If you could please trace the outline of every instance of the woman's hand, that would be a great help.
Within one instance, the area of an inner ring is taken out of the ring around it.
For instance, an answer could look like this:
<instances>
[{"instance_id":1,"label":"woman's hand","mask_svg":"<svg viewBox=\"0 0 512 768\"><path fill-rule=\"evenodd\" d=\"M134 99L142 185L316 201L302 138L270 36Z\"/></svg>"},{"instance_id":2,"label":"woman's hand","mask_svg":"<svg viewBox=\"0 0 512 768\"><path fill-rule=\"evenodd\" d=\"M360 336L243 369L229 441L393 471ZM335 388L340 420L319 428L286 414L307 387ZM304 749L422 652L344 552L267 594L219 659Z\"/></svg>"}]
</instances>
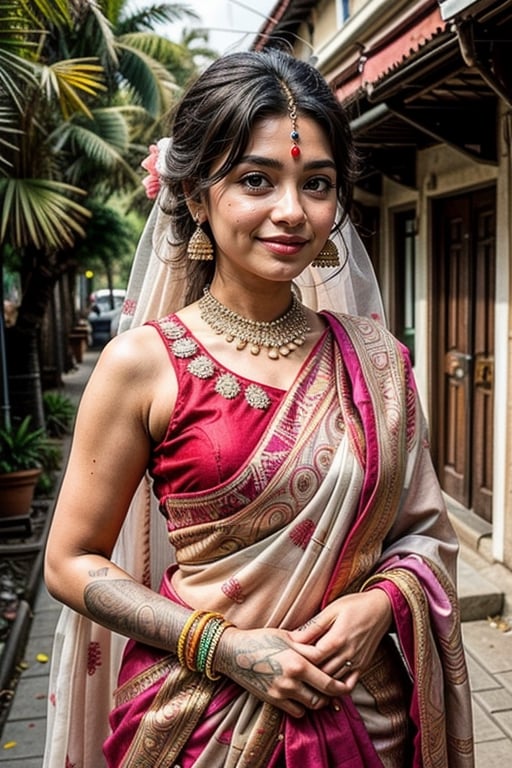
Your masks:
<instances>
[{"instance_id":1,"label":"woman's hand","mask_svg":"<svg viewBox=\"0 0 512 768\"><path fill-rule=\"evenodd\" d=\"M344 680L349 691L353 689L360 675L371 663L375 653L384 635L389 631L392 621L392 611L390 602L384 590L376 588L368 591L346 595L334 601L302 627L289 634L293 642L300 643L300 652L321 670L331 677Z\"/></svg>"},{"instance_id":2,"label":"woman's hand","mask_svg":"<svg viewBox=\"0 0 512 768\"><path fill-rule=\"evenodd\" d=\"M307 659L301 644L293 641L291 635L297 636L301 634L272 628L252 630L242 630L231 627L224 632L215 656L215 670L227 676L260 699L277 707L295 717L301 717L307 709L317 710L329 705L336 707L336 699L348 693L349 689L345 682L337 680L321 669L313 662Z\"/></svg>"}]
</instances>

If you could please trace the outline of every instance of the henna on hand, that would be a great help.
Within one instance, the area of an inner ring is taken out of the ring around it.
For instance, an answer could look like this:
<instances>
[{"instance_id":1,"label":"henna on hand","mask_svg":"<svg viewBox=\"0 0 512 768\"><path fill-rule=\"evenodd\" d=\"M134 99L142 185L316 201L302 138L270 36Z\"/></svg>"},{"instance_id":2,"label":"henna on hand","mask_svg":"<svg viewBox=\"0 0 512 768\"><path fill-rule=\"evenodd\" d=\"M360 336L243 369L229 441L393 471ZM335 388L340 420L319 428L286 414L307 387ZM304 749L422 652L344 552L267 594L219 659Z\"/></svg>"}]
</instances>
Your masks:
<instances>
[{"instance_id":1,"label":"henna on hand","mask_svg":"<svg viewBox=\"0 0 512 768\"><path fill-rule=\"evenodd\" d=\"M257 639L249 636L245 637L245 645L220 658L218 666L222 665L225 674L235 679L242 675L244 682L254 690L259 690L263 692L267 692L275 679L283 674L282 664L276 656L289 648L288 644L280 638L274 635L268 635Z\"/></svg>"}]
</instances>

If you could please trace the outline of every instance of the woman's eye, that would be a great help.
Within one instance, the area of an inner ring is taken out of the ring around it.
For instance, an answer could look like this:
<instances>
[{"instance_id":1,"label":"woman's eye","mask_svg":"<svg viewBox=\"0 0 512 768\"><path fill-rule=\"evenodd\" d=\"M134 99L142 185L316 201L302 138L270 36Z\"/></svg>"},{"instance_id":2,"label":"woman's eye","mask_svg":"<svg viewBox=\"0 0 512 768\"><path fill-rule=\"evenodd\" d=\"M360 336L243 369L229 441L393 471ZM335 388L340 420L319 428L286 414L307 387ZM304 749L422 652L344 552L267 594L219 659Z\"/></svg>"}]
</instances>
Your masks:
<instances>
[{"instance_id":1,"label":"woman's eye","mask_svg":"<svg viewBox=\"0 0 512 768\"><path fill-rule=\"evenodd\" d=\"M334 188L334 185L330 179L323 177L314 177L305 184L305 188L312 191L317 192L324 193L329 190Z\"/></svg>"},{"instance_id":2,"label":"woman's eye","mask_svg":"<svg viewBox=\"0 0 512 768\"><path fill-rule=\"evenodd\" d=\"M254 190L268 189L271 186L267 179L263 175L259 173L250 173L243 177L242 182L243 186L249 189Z\"/></svg>"}]
</instances>

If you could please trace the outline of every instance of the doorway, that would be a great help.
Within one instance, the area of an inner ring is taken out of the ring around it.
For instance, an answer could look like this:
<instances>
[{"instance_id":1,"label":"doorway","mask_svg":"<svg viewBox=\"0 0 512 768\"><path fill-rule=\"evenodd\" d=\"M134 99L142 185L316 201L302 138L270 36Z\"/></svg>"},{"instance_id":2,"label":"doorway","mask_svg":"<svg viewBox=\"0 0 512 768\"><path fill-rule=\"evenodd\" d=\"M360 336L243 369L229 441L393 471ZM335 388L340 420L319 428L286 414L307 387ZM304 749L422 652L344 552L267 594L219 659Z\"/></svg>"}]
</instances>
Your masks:
<instances>
[{"instance_id":1,"label":"doorway","mask_svg":"<svg viewBox=\"0 0 512 768\"><path fill-rule=\"evenodd\" d=\"M434 202L432 249L432 330L431 367L433 380L431 409L432 419L432 447L435 464L443 490L462 505L491 524L492 520L494 353L494 327L496 204L494 187L458 196Z\"/></svg>"}]
</instances>

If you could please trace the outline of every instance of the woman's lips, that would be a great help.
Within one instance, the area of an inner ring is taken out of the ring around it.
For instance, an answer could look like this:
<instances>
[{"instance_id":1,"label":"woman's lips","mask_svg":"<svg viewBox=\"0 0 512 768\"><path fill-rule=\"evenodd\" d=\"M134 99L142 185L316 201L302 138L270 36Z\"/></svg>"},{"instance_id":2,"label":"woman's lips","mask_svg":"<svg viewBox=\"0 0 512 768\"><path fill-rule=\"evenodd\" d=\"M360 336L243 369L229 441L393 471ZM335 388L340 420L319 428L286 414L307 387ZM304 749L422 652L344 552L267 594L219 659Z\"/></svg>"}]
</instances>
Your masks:
<instances>
[{"instance_id":1,"label":"woman's lips","mask_svg":"<svg viewBox=\"0 0 512 768\"><path fill-rule=\"evenodd\" d=\"M274 253L282 255L293 255L299 253L307 243L307 239L301 238L289 238L277 236L276 237L260 238L259 239L263 246Z\"/></svg>"}]
</instances>

